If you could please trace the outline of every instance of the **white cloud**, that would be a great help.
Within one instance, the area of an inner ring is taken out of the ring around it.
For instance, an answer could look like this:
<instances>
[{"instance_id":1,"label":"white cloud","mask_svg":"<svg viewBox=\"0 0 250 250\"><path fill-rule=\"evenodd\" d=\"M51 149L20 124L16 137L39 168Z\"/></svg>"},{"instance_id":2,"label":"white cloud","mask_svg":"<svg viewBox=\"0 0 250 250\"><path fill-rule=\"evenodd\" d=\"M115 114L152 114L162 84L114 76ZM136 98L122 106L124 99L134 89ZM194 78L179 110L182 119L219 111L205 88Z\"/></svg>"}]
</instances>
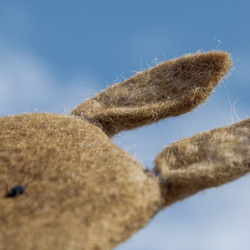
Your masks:
<instances>
[{"instance_id":1,"label":"white cloud","mask_svg":"<svg viewBox=\"0 0 250 250\"><path fill-rule=\"evenodd\" d=\"M17 105L23 106L31 104L33 102L40 101L46 93L49 93L53 80L49 76L46 71L44 65L35 58L30 55L23 53L19 51L13 50L1 43L0 46L1 61L0 62L0 90L1 88L0 97L0 113L6 112L10 112L11 108Z\"/></svg>"},{"instance_id":2,"label":"white cloud","mask_svg":"<svg viewBox=\"0 0 250 250\"><path fill-rule=\"evenodd\" d=\"M74 106L91 95L88 93L93 93L96 88L96 83L92 76L89 72L83 70L82 74L76 74L71 77L68 83L62 82L53 75L47 65L38 58L29 53L18 50L0 42L0 53L1 57L0 64L0 114L4 115L23 112L31 112L36 109L41 110L47 110L53 112L63 112L65 107ZM89 81L86 87L85 81Z\"/></svg>"}]
</instances>

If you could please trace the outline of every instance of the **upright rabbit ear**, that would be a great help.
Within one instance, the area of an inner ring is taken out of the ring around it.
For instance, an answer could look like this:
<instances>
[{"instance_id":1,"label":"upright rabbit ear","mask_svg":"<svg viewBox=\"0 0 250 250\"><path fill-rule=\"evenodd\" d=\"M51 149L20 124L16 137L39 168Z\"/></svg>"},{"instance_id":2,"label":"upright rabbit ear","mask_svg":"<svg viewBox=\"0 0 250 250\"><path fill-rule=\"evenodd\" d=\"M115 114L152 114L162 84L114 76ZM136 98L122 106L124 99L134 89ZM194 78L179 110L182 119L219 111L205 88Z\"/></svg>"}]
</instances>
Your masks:
<instances>
[{"instance_id":1,"label":"upright rabbit ear","mask_svg":"<svg viewBox=\"0 0 250 250\"><path fill-rule=\"evenodd\" d=\"M160 153L156 160L156 164L155 171L160 173L166 184L162 184L163 194L165 205L169 205L177 201L182 200L202 190L218 186L234 180L250 172L250 117L248 119L227 127L222 128L218 128L208 132L198 134L191 138L184 139L172 144Z\"/></svg>"},{"instance_id":2,"label":"upright rabbit ear","mask_svg":"<svg viewBox=\"0 0 250 250\"><path fill-rule=\"evenodd\" d=\"M138 73L129 79L108 88L91 99L85 101L73 110L71 114L86 118L98 125L110 136L111 136L123 130L129 130L155 122L170 116L177 116L192 110L207 99L213 90L229 70L231 66L231 60L230 55L226 52L209 52L207 53L200 53L187 55L180 58L168 61L142 72Z\"/></svg>"}]
</instances>

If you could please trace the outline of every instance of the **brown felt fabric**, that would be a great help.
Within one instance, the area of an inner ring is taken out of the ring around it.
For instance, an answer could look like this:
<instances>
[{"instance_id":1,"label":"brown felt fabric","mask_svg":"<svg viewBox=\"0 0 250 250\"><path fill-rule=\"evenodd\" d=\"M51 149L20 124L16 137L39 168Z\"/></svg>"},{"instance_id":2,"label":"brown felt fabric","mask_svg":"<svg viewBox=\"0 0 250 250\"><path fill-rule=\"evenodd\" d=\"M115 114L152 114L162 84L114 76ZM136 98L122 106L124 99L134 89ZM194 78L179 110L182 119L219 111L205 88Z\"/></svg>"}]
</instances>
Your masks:
<instances>
[{"instance_id":1,"label":"brown felt fabric","mask_svg":"<svg viewBox=\"0 0 250 250\"><path fill-rule=\"evenodd\" d=\"M160 153L156 160L156 165L155 170L161 173L162 177L170 183L165 197L166 201L166 204L169 205L174 202L188 197L204 189L218 186L236 179L250 172L250 118L245 120L224 128L218 128L205 133L197 134L191 138L184 139L170 145Z\"/></svg>"},{"instance_id":2,"label":"brown felt fabric","mask_svg":"<svg viewBox=\"0 0 250 250\"><path fill-rule=\"evenodd\" d=\"M111 249L119 243L125 240L139 229L143 227L158 210L161 203L161 194L157 178L148 177L144 172L144 167L130 155L112 143L108 137L98 128L85 121L73 117L54 114L28 114L23 115L0 118L0 137L1 141L0 148L0 188L1 192L0 201L0 249L26 249ZM4 198L6 183L10 186L20 184L25 186L27 192L16 198Z\"/></svg>"},{"instance_id":3,"label":"brown felt fabric","mask_svg":"<svg viewBox=\"0 0 250 250\"><path fill-rule=\"evenodd\" d=\"M219 129L177 142L163 151L156 160L156 170L161 173L163 178L145 171L144 166L129 154L112 143L109 136L125 129L131 129L157 121L168 116L175 116L189 111L207 99L209 95L230 68L231 60L228 53L220 52L211 52L202 54L190 55L161 64L154 68L138 74L124 82L109 88L92 99L81 104L69 115L35 113L0 117L0 249L13 250L54 249L59 250L74 249L105 250L112 249L146 225L155 214L166 206L183 199L201 190L228 182L243 175L249 171L249 120L227 128ZM23 185L27 191L18 197L10 198L5 197L7 186Z\"/></svg>"},{"instance_id":4,"label":"brown felt fabric","mask_svg":"<svg viewBox=\"0 0 250 250\"><path fill-rule=\"evenodd\" d=\"M211 51L213 52L190 54L177 59L172 60L162 63L157 66L145 71L139 73L125 81L110 87L91 99L83 102L73 110L72 114L86 118L98 125L110 136L118 133L123 130L129 130L158 121L169 116L177 116L192 110L207 99L213 90L222 79L231 67L232 62L229 54L225 52Z\"/></svg>"}]
</instances>

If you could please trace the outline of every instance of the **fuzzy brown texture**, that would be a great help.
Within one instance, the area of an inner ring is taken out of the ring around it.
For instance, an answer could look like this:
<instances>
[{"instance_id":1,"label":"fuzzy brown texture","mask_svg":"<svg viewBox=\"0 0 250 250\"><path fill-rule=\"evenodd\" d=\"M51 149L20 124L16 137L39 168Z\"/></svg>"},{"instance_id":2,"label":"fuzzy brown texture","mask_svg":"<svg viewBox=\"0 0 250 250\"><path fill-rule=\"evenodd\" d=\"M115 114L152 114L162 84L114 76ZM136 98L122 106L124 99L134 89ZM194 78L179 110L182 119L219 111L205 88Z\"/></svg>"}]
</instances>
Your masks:
<instances>
[{"instance_id":1,"label":"fuzzy brown texture","mask_svg":"<svg viewBox=\"0 0 250 250\"><path fill-rule=\"evenodd\" d=\"M118 244L146 225L151 217L156 213L161 205L161 192L157 178L148 177L144 172L144 167L130 155L112 143L100 128L78 118L54 114L29 114L0 118L0 167L0 249L9 250L54 249L58 250L79 249L111 249ZM9 187L13 185L23 185L26 189L26 193L14 198L5 198L7 183Z\"/></svg>"},{"instance_id":2,"label":"fuzzy brown texture","mask_svg":"<svg viewBox=\"0 0 250 250\"><path fill-rule=\"evenodd\" d=\"M89 100L85 101L73 110L72 114L86 118L97 125L101 126L104 131L111 137L123 130L128 130L152 123L171 116L177 116L190 111L205 101L217 85L223 78L230 68L232 63L229 53L223 52L213 51L205 53L190 54L174 60L167 61L145 71L138 73L129 79L125 81L110 87Z\"/></svg>"},{"instance_id":3,"label":"fuzzy brown texture","mask_svg":"<svg viewBox=\"0 0 250 250\"><path fill-rule=\"evenodd\" d=\"M167 206L179 200L182 200L196 193L205 189L218 186L234 180L250 172L250 118L228 127L214 129L214 130L198 134L191 138L184 139L170 145L160 153L156 160L156 165L155 170L161 173L162 177L169 183L169 187L165 191L165 201Z\"/></svg>"},{"instance_id":4,"label":"fuzzy brown texture","mask_svg":"<svg viewBox=\"0 0 250 250\"><path fill-rule=\"evenodd\" d=\"M229 69L231 65L229 53L219 52L211 52L202 54L190 55L161 64L154 68L138 74L126 81L110 88L80 105L73 111L73 115L45 114L39 113L0 117L0 249L9 250L43 250L52 249L59 250L74 249L95 250L102 249L109 250L121 243L147 224L154 215L164 207L204 189L220 185L240 177L249 171L249 145L250 121L246 120L231 127L219 129L180 141L170 146L160 154L156 161L156 170L162 174L162 178L149 171L145 171L145 167L129 154L112 143L110 136L122 130L142 126L169 116L173 116L188 112L205 100ZM7 186L10 188L17 185L25 186L26 192L16 197L6 198Z\"/></svg>"}]
</instances>

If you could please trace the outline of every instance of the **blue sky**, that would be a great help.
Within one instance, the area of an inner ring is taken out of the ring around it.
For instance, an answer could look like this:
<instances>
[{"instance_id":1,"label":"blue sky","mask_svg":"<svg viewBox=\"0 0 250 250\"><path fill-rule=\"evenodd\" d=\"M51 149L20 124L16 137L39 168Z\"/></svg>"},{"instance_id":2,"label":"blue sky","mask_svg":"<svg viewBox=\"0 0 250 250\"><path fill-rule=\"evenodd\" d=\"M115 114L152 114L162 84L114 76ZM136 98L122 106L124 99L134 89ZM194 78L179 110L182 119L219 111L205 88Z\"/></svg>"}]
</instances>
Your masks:
<instances>
[{"instance_id":1,"label":"blue sky","mask_svg":"<svg viewBox=\"0 0 250 250\"><path fill-rule=\"evenodd\" d=\"M214 0L166 1L160 0L150 1L146 0L108 1L47 1L0 1L0 116L25 112L44 111L66 113L80 102L110 85L129 77L136 72L154 65L158 62L201 50L226 50L230 52L234 61L234 66L229 76L219 87L207 103L193 112L177 118L171 118L157 124L139 129L135 131L122 133L114 138L114 142L135 156L149 168L153 167L154 157L167 145L186 136L235 122L250 115L250 14L250 1ZM183 249L202 250L223 249L249 249L250 243L249 235L250 227L250 198L245 193L250 189L249 176L217 189L211 189L165 210L155 217L151 223L128 241L117 248L117 250L134 249Z\"/></svg>"}]
</instances>

